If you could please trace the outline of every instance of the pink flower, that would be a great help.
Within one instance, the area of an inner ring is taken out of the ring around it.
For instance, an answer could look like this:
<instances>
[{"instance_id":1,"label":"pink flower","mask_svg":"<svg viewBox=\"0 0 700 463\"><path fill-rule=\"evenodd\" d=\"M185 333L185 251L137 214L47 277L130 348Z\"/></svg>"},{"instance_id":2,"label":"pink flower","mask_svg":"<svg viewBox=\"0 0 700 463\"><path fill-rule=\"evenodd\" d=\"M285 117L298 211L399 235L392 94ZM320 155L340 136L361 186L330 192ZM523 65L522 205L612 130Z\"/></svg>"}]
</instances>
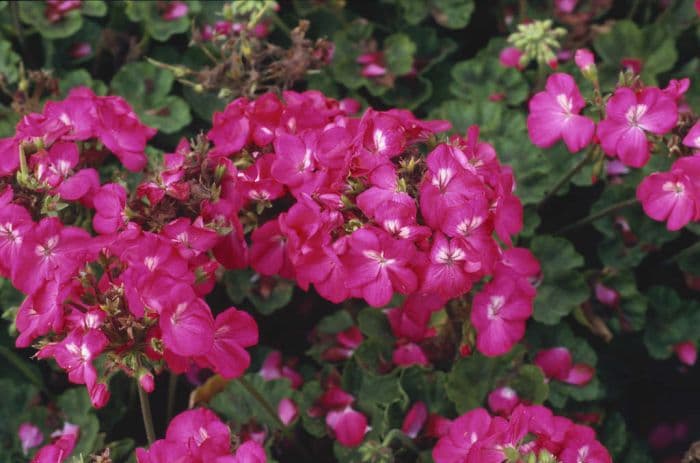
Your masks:
<instances>
[{"instance_id":1,"label":"pink flower","mask_svg":"<svg viewBox=\"0 0 700 463\"><path fill-rule=\"evenodd\" d=\"M355 270L347 274L346 287L351 288L356 288L367 302L374 307L380 307L386 305L390 300L394 292L409 294L417 289L417 278L410 265L415 253L414 245L410 241L394 239L382 230L370 228L363 228L355 231L350 237L349 245L350 249L344 265Z\"/></svg>"},{"instance_id":2,"label":"pink flower","mask_svg":"<svg viewBox=\"0 0 700 463\"><path fill-rule=\"evenodd\" d=\"M423 402L416 402L408 411L403 421L401 429L404 434L413 439L417 437L420 431L426 423L428 418L428 410L427 405Z\"/></svg>"},{"instance_id":3,"label":"pink flower","mask_svg":"<svg viewBox=\"0 0 700 463\"><path fill-rule=\"evenodd\" d=\"M91 44L88 42L76 42L71 45L68 54L74 59L81 59L86 57L92 54L93 50Z\"/></svg>"},{"instance_id":4,"label":"pink flower","mask_svg":"<svg viewBox=\"0 0 700 463\"><path fill-rule=\"evenodd\" d=\"M509 387L505 386L493 390L488 396L488 403L489 407L494 413L505 416L509 416L513 410L520 402L519 398L516 391Z\"/></svg>"},{"instance_id":5,"label":"pink flower","mask_svg":"<svg viewBox=\"0 0 700 463\"><path fill-rule=\"evenodd\" d=\"M74 448L79 436L79 426L66 422L62 430L57 431L52 434L53 442L49 445L42 447L32 459L31 463L61 463L67 460Z\"/></svg>"},{"instance_id":6,"label":"pink flower","mask_svg":"<svg viewBox=\"0 0 700 463\"><path fill-rule=\"evenodd\" d=\"M232 457L221 457L216 460L216 463L266 463L267 461L265 451L261 445L254 441L250 440L250 441L245 442L237 448L235 455Z\"/></svg>"},{"instance_id":7,"label":"pink flower","mask_svg":"<svg viewBox=\"0 0 700 463\"><path fill-rule=\"evenodd\" d=\"M415 365L428 366L430 363L427 357L421 348L421 347L414 343L407 343L395 349L392 356L392 361L399 366L408 366Z\"/></svg>"},{"instance_id":8,"label":"pink flower","mask_svg":"<svg viewBox=\"0 0 700 463\"><path fill-rule=\"evenodd\" d=\"M488 356L495 356L505 354L523 337L525 330L525 322L530 316L532 312L532 296L524 293L513 278L504 276L496 278L484 286L482 290L474 296L472 305L471 320L477 332L477 347L479 351Z\"/></svg>"},{"instance_id":9,"label":"pink flower","mask_svg":"<svg viewBox=\"0 0 700 463\"><path fill-rule=\"evenodd\" d=\"M126 191L122 185L114 183L109 183L102 186L99 191L95 196L93 202L96 212L93 218L93 227L95 231L101 234L110 234L116 232L128 222L128 218L125 211L126 205Z\"/></svg>"},{"instance_id":10,"label":"pink flower","mask_svg":"<svg viewBox=\"0 0 700 463\"><path fill-rule=\"evenodd\" d=\"M509 47L502 49L499 55L499 60L501 65L507 68L515 68L519 70L523 70L523 66L521 63L521 59L523 55L522 51L515 47Z\"/></svg>"},{"instance_id":11,"label":"pink flower","mask_svg":"<svg viewBox=\"0 0 700 463\"><path fill-rule=\"evenodd\" d=\"M292 400L288 398L283 398L278 405L278 415L281 421L287 426L295 420L298 416L298 408Z\"/></svg>"},{"instance_id":12,"label":"pink flower","mask_svg":"<svg viewBox=\"0 0 700 463\"><path fill-rule=\"evenodd\" d=\"M333 431L335 437L342 446L349 447L357 447L362 443L364 436L369 429L366 416L355 410L349 406L339 411L331 411L326 416L326 423Z\"/></svg>"},{"instance_id":13,"label":"pink flower","mask_svg":"<svg viewBox=\"0 0 700 463\"><path fill-rule=\"evenodd\" d=\"M29 450L40 445L43 440L43 434L39 428L30 423L22 423L19 427L18 432L18 436L20 440L23 454L27 457Z\"/></svg>"},{"instance_id":14,"label":"pink flower","mask_svg":"<svg viewBox=\"0 0 700 463\"><path fill-rule=\"evenodd\" d=\"M700 121L697 121L691 128L686 135L683 140L683 144L692 148L700 149Z\"/></svg>"},{"instance_id":15,"label":"pink flower","mask_svg":"<svg viewBox=\"0 0 700 463\"><path fill-rule=\"evenodd\" d=\"M622 162L631 167L643 167L649 159L649 147L645 132L650 132L657 135L663 135L671 130L677 124L678 112L675 101L655 87L648 87L638 93L627 87L617 89L606 105L606 118L599 123L597 134L600 139L603 150L609 155L619 157Z\"/></svg>"},{"instance_id":16,"label":"pink flower","mask_svg":"<svg viewBox=\"0 0 700 463\"><path fill-rule=\"evenodd\" d=\"M171 1L166 4L164 11L161 14L162 19L166 21L173 21L183 17L187 15L189 8L187 4L183 1Z\"/></svg>"},{"instance_id":17,"label":"pink flower","mask_svg":"<svg viewBox=\"0 0 700 463\"><path fill-rule=\"evenodd\" d=\"M700 199L699 194L690 178L680 169L674 169L670 172L654 173L644 179L637 187L637 198L641 203L646 214L653 219L659 221L667 221L667 228L672 231L679 230L695 218L700 217Z\"/></svg>"},{"instance_id":18,"label":"pink flower","mask_svg":"<svg viewBox=\"0 0 700 463\"><path fill-rule=\"evenodd\" d=\"M201 359L203 363L211 364L214 370L224 378L231 379L238 377L250 366L250 356L244 348L258 344L258 331L256 322L249 314L232 307L217 315L215 323L213 342L211 350L206 353L205 357Z\"/></svg>"},{"instance_id":19,"label":"pink flower","mask_svg":"<svg viewBox=\"0 0 700 463\"><path fill-rule=\"evenodd\" d=\"M439 439L433 450L432 455L436 463L460 463L469 461L470 452L476 442L488 434L492 419L486 410L479 408L467 413L459 417L450 424L448 433L447 433Z\"/></svg>"},{"instance_id":20,"label":"pink flower","mask_svg":"<svg viewBox=\"0 0 700 463\"><path fill-rule=\"evenodd\" d=\"M618 308L620 301L620 295L618 291L612 288L607 287L600 282L596 282L594 288L595 295L599 302L603 304L612 308Z\"/></svg>"},{"instance_id":21,"label":"pink flower","mask_svg":"<svg viewBox=\"0 0 700 463\"><path fill-rule=\"evenodd\" d=\"M577 152L589 144L593 136L595 128L594 122L588 118L579 114L586 104L574 80L569 74L555 73L549 77L546 84L545 91L537 93L529 102L530 113L527 119L528 130L532 143L541 148L549 148L562 138L570 152Z\"/></svg>"},{"instance_id":22,"label":"pink flower","mask_svg":"<svg viewBox=\"0 0 700 463\"><path fill-rule=\"evenodd\" d=\"M178 285L173 289L173 293L182 295L176 303L170 304L160 313L159 322L163 335L163 341L166 347L176 354L183 356L193 356L209 354L214 344L215 332L214 321L210 310L204 299L196 298L191 290L183 285Z\"/></svg>"},{"instance_id":23,"label":"pink flower","mask_svg":"<svg viewBox=\"0 0 700 463\"><path fill-rule=\"evenodd\" d=\"M579 386L583 386L592 380L595 370L590 366L582 363L574 365L569 350L564 347L556 347L538 352L534 359L534 363L539 366L548 378Z\"/></svg>"},{"instance_id":24,"label":"pink flower","mask_svg":"<svg viewBox=\"0 0 700 463\"><path fill-rule=\"evenodd\" d=\"M675 345L674 350L680 361L686 365L690 366L694 365L697 359L697 349L695 343L692 341L685 341Z\"/></svg>"},{"instance_id":25,"label":"pink flower","mask_svg":"<svg viewBox=\"0 0 700 463\"><path fill-rule=\"evenodd\" d=\"M579 0L555 0L555 7L559 12L564 13L572 13L575 9Z\"/></svg>"},{"instance_id":26,"label":"pink flower","mask_svg":"<svg viewBox=\"0 0 700 463\"><path fill-rule=\"evenodd\" d=\"M586 72L592 68L595 64L595 59L593 54L590 50L583 48L585 49L578 49L575 54L574 59L577 66L582 72Z\"/></svg>"},{"instance_id":27,"label":"pink flower","mask_svg":"<svg viewBox=\"0 0 700 463\"><path fill-rule=\"evenodd\" d=\"M149 372L145 372L140 375L138 379L140 387L146 392L149 393L153 392L155 386L154 379L153 375Z\"/></svg>"}]
</instances>

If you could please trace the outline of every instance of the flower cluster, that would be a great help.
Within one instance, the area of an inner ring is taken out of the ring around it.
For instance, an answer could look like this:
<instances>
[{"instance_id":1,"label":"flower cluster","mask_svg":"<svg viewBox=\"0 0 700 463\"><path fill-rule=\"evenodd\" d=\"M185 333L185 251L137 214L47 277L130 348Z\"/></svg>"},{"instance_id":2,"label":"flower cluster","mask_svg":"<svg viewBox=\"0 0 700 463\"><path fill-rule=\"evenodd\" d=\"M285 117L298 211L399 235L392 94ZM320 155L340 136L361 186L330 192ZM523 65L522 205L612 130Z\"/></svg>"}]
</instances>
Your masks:
<instances>
[{"instance_id":1,"label":"flower cluster","mask_svg":"<svg viewBox=\"0 0 700 463\"><path fill-rule=\"evenodd\" d=\"M200 408L186 411L173 418L168 426L165 439L159 440L152 444L148 450L140 448L136 450L137 463L167 463L174 462L203 463L207 462L218 463L263 463L267 461L264 449L257 443L253 441L247 441L239 446L235 450L231 448L231 430L214 413L206 409Z\"/></svg>"},{"instance_id":2,"label":"flower cluster","mask_svg":"<svg viewBox=\"0 0 700 463\"><path fill-rule=\"evenodd\" d=\"M381 307L389 303L396 292L407 296L404 308L416 298L432 301L416 309L424 321L447 301L464 295L486 275L494 278L475 299L472 320L477 330L479 349L490 355L502 354L521 338L532 307L534 289L530 282L540 270L530 253L522 249L502 250L497 240L511 246L511 236L522 227L522 206L513 192L515 186L511 169L501 166L491 145L478 140L478 127L472 127L466 137L452 137L448 142L436 143L436 133L449 127L442 121L420 121L404 110L368 111L359 119L347 115L357 108L352 101L332 102L311 91L303 95L287 92L284 103L269 94L254 101L236 100L222 113L215 114L213 126L207 136L215 145L208 155L217 162L232 162L240 167L235 190L243 208L258 211L283 198L292 206L269 221L254 224L247 261L235 262L236 268L250 264L259 274L293 278L303 290L313 285L320 295L335 303L354 297L362 298L372 306Z\"/></svg>"},{"instance_id":3,"label":"flower cluster","mask_svg":"<svg viewBox=\"0 0 700 463\"><path fill-rule=\"evenodd\" d=\"M642 85L639 80L621 84L604 103L599 95L594 102L603 117L597 124L589 117L581 114L586 104L573 77L563 73L555 73L548 78L545 90L534 95L529 104L528 129L531 140L537 147L548 148L562 139L570 152L577 152L592 143L624 167L642 168L649 162L654 141L672 133L678 124L680 115L680 103L690 84L689 79L672 80L665 89ZM668 172L656 172L645 178L638 186L637 196L648 216L655 220L666 221L668 230L678 230L690 222L700 220L700 158L698 154L689 153L675 161ZM576 62L586 78L593 81L598 89L597 73L592 53L586 50L577 50ZM696 123L683 138L684 151L700 148L700 123Z\"/></svg>"},{"instance_id":4,"label":"flower cluster","mask_svg":"<svg viewBox=\"0 0 700 463\"><path fill-rule=\"evenodd\" d=\"M99 169L107 154L115 154L126 168L137 172L148 162L144 153L146 141L155 131L141 124L127 103L119 97L98 97L85 87L73 90L63 102L48 102L42 113L25 116L18 124L15 136L0 141L2 156L0 179L3 185L0 197L0 273L28 296L17 311L18 347L26 347L39 338L39 358L53 358L68 374L71 382L86 385L94 406L102 406L108 401L107 379L118 369L138 378L144 390L153 390L153 373L162 369L164 359L173 371L185 371L191 361L229 377L239 376L251 361L243 348L257 343L257 326L249 314L230 308L214 317L203 297L214 288L214 273L220 265L212 254L228 255L226 221L218 218L216 207L224 207L224 200L196 208L203 214L190 217L175 210L157 216L138 206L127 207L127 192L120 183L101 183ZM190 198L189 184L177 183L178 173L166 174L184 155L178 153L166 157L166 167L154 183L148 179L140 188L152 208L167 197ZM105 353L106 361L98 373L93 361ZM88 233L90 215L95 236ZM137 195L136 204L145 204Z\"/></svg>"},{"instance_id":5,"label":"flower cluster","mask_svg":"<svg viewBox=\"0 0 700 463\"><path fill-rule=\"evenodd\" d=\"M436 463L481 462L526 461L574 463L611 463L612 459L607 451L596 438L595 433L590 427L576 424L566 418L553 415L547 407L518 405L509 418L493 417L484 409L475 409L454 420L445 431L433 450L433 457Z\"/></svg>"}]
</instances>

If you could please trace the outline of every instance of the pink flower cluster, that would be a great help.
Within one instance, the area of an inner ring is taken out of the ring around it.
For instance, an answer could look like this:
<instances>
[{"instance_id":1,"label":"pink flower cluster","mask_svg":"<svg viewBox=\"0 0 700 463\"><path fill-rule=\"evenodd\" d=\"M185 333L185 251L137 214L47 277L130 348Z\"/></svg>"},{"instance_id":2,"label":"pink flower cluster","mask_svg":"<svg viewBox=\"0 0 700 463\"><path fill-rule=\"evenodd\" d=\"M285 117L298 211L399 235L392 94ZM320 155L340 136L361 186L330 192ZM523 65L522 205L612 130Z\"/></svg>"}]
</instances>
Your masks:
<instances>
[{"instance_id":1,"label":"pink flower cluster","mask_svg":"<svg viewBox=\"0 0 700 463\"><path fill-rule=\"evenodd\" d=\"M566 418L553 415L550 410L542 406L532 406L518 405L508 418L493 417L484 409L475 409L454 420L447 428L433 450L433 457L436 463L500 463L504 461L529 461L528 455L542 456L547 453L561 463L611 463L612 459L607 451L596 438L595 433L590 427L576 424Z\"/></svg>"},{"instance_id":2,"label":"pink flower cluster","mask_svg":"<svg viewBox=\"0 0 700 463\"><path fill-rule=\"evenodd\" d=\"M244 348L257 343L257 326L250 315L231 307L214 317L203 297L214 288L214 272L221 264L210 254L229 255L234 252L226 246L227 233L210 224L227 225L216 208L226 208L226 200L204 204L198 217L165 216L163 224L148 223L155 218L127 206L127 192L120 184L101 184L97 167L109 152L117 156L129 170L139 170L146 164L145 143L155 132L141 123L126 102L118 97L98 97L86 88L77 88L62 102L48 102L42 113L25 116L18 124L15 136L1 140L0 182L4 185L0 198L0 276L11 279L13 285L28 295L17 312L18 347L26 347L39 338L39 358L53 358L68 374L70 382L86 385L94 406L102 406L108 401L107 379L117 369L137 378L144 389L153 390L153 373L162 370L163 358L173 371L183 372L192 361L231 379L241 374L251 361ZM166 198L182 198L187 195L187 186L177 185L178 173L162 173L154 182L146 182L138 191L150 192L151 206ZM100 236L93 236L83 228L62 223L58 211L72 204L86 216L95 210L91 226ZM113 354L99 373L94 366L94 360L107 351ZM165 172L169 172L185 155L175 153L167 157Z\"/></svg>"},{"instance_id":3,"label":"pink flower cluster","mask_svg":"<svg viewBox=\"0 0 700 463\"><path fill-rule=\"evenodd\" d=\"M577 152L594 142L609 156L615 158L625 166L641 168L649 162L653 139L669 134L677 125L679 118L679 103L690 84L689 79L672 80L665 89L638 84L633 88L625 86L617 87L604 106L605 117L596 125L592 119L580 114L586 104L572 76L557 72L548 78L545 90L534 95L529 104L528 131L534 145L544 148L550 147L562 139L570 152ZM678 230L690 222L700 220L700 157L696 154L679 158L672 166L670 171L654 173L643 180L638 187L637 196L648 216L655 220L667 222L668 230ZM576 61L585 76L596 81L593 56L588 50L577 50ZM700 123L696 123L683 139L683 144L689 148L700 149Z\"/></svg>"},{"instance_id":4,"label":"pink flower cluster","mask_svg":"<svg viewBox=\"0 0 700 463\"><path fill-rule=\"evenodd\" d=\"M465 138L456 137L428 148L425 142L450 126L443 121L420 121L404 110L368 111L359 119L347 116L356 106L350 102L334 102L313 91L302 95L286 92L284 103L271 94L252 101L238 99L214 117L214 124L207 136L215 145L208 155L218 161L250 166L238 172L236 189L243 208L264 207L291 194L292 206L272 220L259 224L252 234L248 260L234 263L237 268L250 264L259 274L294 278L303 290L313 285L322 296L336 303L355 296L378 308L387 304L396 293L408 296L406 304L414 297L433 299L429 306L438 309L448 300L468 293L474 284L487 275L494 278L475 300L473 320L479 334L479 349L490 355L502 354L523 336L524 321L530 316L534 291L530 281L540 270L530 253L522 249L502 250L496 238L510 247L512 235L522 227L522 205L513 192L515 185L511 169L501 166L491 145L478 140L478 127L472 127ZM418 153L427 148L427 156Z\"/></svg>"},{"instance_id":5,"label":"pink flower cluster","mask_svg":"<svg viewBox=\"0 0 700 463\"><path fill-rule=\"evenodd\" d=\"M153 443L148 450L140 448L136 450L137 463L263 463L267 461L264 449L257 443L253 441L243 442L235 451L231 447L231 430L214 413L207 409L200 408L186 411L178 415L169 423L166 433L166 437Z\"/></svg>"}]
</instances>

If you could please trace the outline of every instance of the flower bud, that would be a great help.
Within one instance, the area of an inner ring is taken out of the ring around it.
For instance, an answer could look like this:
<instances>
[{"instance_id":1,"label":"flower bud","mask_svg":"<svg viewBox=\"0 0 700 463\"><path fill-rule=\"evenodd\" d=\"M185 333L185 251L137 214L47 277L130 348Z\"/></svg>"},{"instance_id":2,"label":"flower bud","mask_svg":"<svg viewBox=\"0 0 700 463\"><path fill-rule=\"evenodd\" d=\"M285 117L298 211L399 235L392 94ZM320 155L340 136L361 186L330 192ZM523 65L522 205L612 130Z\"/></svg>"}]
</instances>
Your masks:
<instances>
[{"instance_id":1,"label":"flower bud","mask_svg":"<svg viewBox=\"0 0 700 463\"><path fill-rule=\"evenodd\" d=\"M592 82L596 82L598 77L597 76L597 68L595 63L595 59L593 54L590 50L583 48L585 49L578 49L575 54L574 59L577 66L582 73L585 78Z\"/></svg>"},{"instance_id":2,"label":"flower bud","mask_svg":"<svg viewBox=\"0 0 700 463\"><path fill-rule=\"evenodd\" d=\"M149 372L143 371L139 376L139 383L141 388L148 393L151 393L154 389L154 379L153 375Z\"/></svg>"}]
</instances>

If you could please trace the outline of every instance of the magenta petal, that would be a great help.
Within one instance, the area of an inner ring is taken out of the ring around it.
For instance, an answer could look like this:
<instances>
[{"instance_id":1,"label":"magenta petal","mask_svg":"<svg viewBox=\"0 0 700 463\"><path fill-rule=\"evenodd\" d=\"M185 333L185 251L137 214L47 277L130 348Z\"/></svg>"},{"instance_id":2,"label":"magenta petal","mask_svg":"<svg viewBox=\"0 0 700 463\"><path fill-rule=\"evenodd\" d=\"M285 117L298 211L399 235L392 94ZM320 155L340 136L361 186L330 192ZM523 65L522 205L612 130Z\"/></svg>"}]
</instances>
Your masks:
<instances>
[{"instance_id":1,"label":"magenta petal","mask_svg":"<svg viewBox=\"0 0 700 463\"><path fill-rule=\"evenodd\" d=\"M589 365L585 364L575 364L571 369L567 375L562 381L574 385L582 386L590 382L593 377L595 373L595 369Z\"/></svg>"}]
</instances>

